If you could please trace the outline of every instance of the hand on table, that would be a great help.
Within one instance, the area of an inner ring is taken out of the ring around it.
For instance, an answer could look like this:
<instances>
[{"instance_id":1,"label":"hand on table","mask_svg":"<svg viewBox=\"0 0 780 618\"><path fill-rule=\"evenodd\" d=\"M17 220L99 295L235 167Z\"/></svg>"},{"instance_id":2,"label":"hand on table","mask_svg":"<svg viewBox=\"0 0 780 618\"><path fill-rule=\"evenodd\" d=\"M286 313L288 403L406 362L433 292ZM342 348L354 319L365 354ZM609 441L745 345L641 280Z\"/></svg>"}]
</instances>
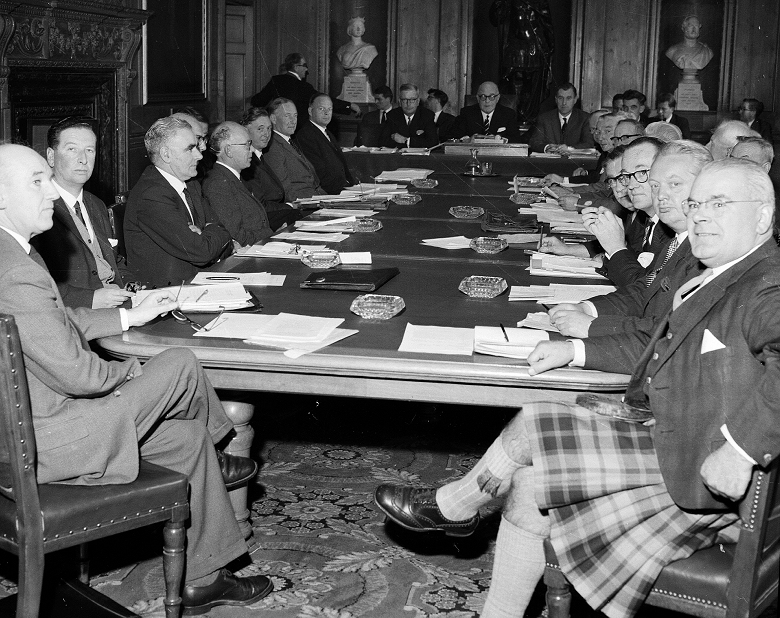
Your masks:
<instances>
[{"instance_id":1,"label":"hand on table","mask_svg":"<svg viewBox=\"0 0 780 618\"><path fill-rule=\"evenodd\" d=\"M704 483L714 494L725 497L734 501L738 500L745 495L752 477L753 464L743 456L729 443L725 443L707 456L701 467L700 472Z\"/></svg>"},{"instance_id":2,"label":"hand on table","mask_svg":"<svg viewBox=\"0 0 780 618\"><path fill-rule=\"evenodd\" d=\"M528 358L529 367L529 375L536 375L552 369L562 367L568 365L574 358L574 346L571 342L565 341L545 341L539 343L531 353Z\"/></svg>"},{"instance_id":3,"label":"hand on table","mask_svg":"<svg viewBox=\"0 0 780 618\"><path fill-rule=\"evenodd\" d=\"M101 288L94 291L92 305L92 309L109 308L117 307L133 296L133 293L120 288L114 285Z\"/></svg>"},{"instance_id":4,"label":"hand on table","mask_svg":"<svg viewBox=\"0 0 780 618\"><path fill-rule=\"evenodd\" d=\"M557 174L552 173L546 175L542 180L542 184L545 186L549 186L555 184L559 184L563 182L563 177Z\"/></svg>"},{"instance_id":5,"label":"hand on table","mask_svg":"<svg viewBox=\"0 0 780 618\"><path fill-rule=\"evenodd\" d=\"M582 339L587 338L590 324L596 318L579 311L559 311L554 318L550 316L551 324L557 328L562 335L574 337Z\"/></svg>"},{"instance_id":6,"label":"hand on table","mask_svg":"<svg viewBox=\"0 0 780 618\"><path fill-rule=\"evenodd\" d=\"M568 245L556 237L548 236L543 239L539 251L543 253L550 253L556 255L582 257L588 258L589 254L587 250L583 245L579 244Z\"/></svg>"},{"instance_id":7,"label":"hand on table","mask_svg":"<svg viewBox=\"0 0 780 618\"><path fill-rule=\"evenodd\" d=\"M203 234L202 233L202 230L197 226L193 224L188 225L188 226L191 231L196 233L199 235Z\"/></svg>"},{"instance_id":8,"label":"hand on table","mask_svg":"<svg viewBox=\"0 0 780 618\"><path fill-rule=\"evenodd\" d=\"M582 210L583 224L588 231L595 235L601 245L607 254L611 255L617 251L626 247L624 226L622 220L609 210L603 207L594 208L590 207Z\"/></svg>"},{"instance_id":9,"label":"hand on table","mask_svg":"<svg viewBox=\"0 0 780 618\"><path fill-rule=\"evenodd\" d=\"M551 308L548 312L551 320L555 319L556 316L561 313L574 311L582 313L586 315L590 315L586 304L580 303L561 303Z\"/></svg>"},{"instance_id":10,"label":"hand on table","mask_svg":"<svg viewBox=\"0 0 780 618\"><path fill-rule=\"evenodd\" d=\"M407 138L404 136L398 133L393 133L391 137L396 143L405 145L406 143Z\"/></svg>"},{"instance_id":11,"label":"hand on table","mask_svg":"<svg viewBox=\"0 0 780 618\"><path fill-rule=\"evenodd\" d=\"M157 290L151 292L144 300L135 307L127 310L128 321L130 326L139 326L145 324L157 317L178 308L179 304L174 295L170 290Z\"/></svg>"}]
</instances>

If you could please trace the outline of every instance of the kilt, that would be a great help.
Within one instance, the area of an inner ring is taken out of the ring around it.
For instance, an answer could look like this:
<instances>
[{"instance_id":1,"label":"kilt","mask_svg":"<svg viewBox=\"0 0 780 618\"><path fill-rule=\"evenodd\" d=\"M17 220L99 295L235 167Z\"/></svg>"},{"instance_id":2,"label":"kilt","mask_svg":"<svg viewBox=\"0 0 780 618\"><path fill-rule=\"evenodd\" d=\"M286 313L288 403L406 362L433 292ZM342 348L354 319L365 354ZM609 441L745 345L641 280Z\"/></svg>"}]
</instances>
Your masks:
<instances>
[{"instance_id":1,"label":"kilt","mask_svg":"<svg viewBox=\"0 0 780 618\"><path fill-rule=\"evenodd\" d=\"M523 406L523 413L531 444L534 472L535 496L540 509L549 511L551 526L551 541L563 572L580 595L594 608L613 618L632 617L643 603L664 565L719 542L735 542L739 532L739 519L735 512L697 514L684 512L671 500L660 472L653 443L653 429L642 425L599 416L582 407L560 403L544 402Z\"/></svg>"}]
</instances>

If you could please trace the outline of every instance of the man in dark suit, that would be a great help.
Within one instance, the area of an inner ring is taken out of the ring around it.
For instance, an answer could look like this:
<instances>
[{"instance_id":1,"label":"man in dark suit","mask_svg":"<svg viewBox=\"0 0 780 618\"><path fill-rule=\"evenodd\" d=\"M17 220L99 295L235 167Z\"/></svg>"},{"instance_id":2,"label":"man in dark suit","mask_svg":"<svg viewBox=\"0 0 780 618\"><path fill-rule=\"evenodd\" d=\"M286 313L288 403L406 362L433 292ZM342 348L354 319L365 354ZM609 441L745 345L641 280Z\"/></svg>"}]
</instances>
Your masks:
<instances>
[{"instance_id":1,"label":"man in dark suit","mask_svg":"<svg viewBox=\"0 0 780 618\"><path fill-rule=\"evenodd\" d=\"M250 104L255 107L265 107L273 100L279 98L289 99L294 103L297 110L300 126L308 119L308 107L311 99L317 92L315 88L306 81L309 72L306 60L300 53L291 53L286 57L282 66L282 72L278 75L273 76L260 92L253 96ZM335 113L349 114L351 110L358 115L361 110L357 104L337 99L333 99Z\"/></svg>"},{"instance_id":2,"label":"man in dark suit","mask_svg":"<svg viewBox=\"0 0 780 618\"><path fill-rule=\"evenodd\" d=\"M419 89L415 84L402 84L399 90L400 107L394 109L387 113L387 118L380 135L380 145L395 148L429 148L438 145L438 137L433 113L425 107L420 107L420 96Z\"/></svg>"},{"instance_id":3,"label":"man in dark suit","mask_svg":"<svg viewBox=\"0 0 780 618\"><path fill-rule=\"evenodd\" d=\"M133 294L123 289L122 271L118 265L114 247L117 243L110 225L106 206L100 199L83 189L93 172L97 147L94 119L83 117L68 117L54 124L48 131L47 159L54 173L53 183L60 196L54 201L53 227L33 239L32 243L41 255L54 279L67 306L72 307L105 308L118 307Z\"/></svg>"},{"instance_id":4,"label":"man in dark suit","mask_svg":"<svg viewBox=\"0 0 780 618\"><path fill-rule=\"evenodd\" d=\"M370 111L363 115L358 127L354 145L359 146L376 147L380 146L380 139L382 127L386 120L386 116L389 111L393 109L394 94L390 88L386 86L382 86L374 89L374 99L377 109Z\"/></svg>"},{"instance_id":5,"label":"man in dark suit","mask_svg":"<svg viewBox=\"0 0 780 618\"><path fill-rule=\"evenodd\" d=\"M238 578L223 567L247 552L225 486L248 481L258 471L256 462L215 451L215 446L233 429L214 390L192 352L180 349L167 350L141 366L137 358L107 362L90 350L88 340L122 333L130 327L141 325L178 306L170 291L155 291L134 309L67 309L39 254L29 245L29 239L52 226L52 201L60 195L50 181L50 170L44 159L27 147L3 144L0 148L0 267L0 312L14 315L21 339L37 444L37 478L40 483L99 485L130 483L137 478L141 458L187 475L190 486L190 522L187 529L186 570L183 600L184 613L205 613L219 604L244 605L255 602L272 591L272 583L264 576Z\"/></svg>"},{"instance_id":6,"label":"man in dark suit","mask_svg":"<svg viewBox=\"0 0 780 618\"><path fill-rule=\"evenodd\" d=\"M437 129L439 143L449 140L450 131L457 117L447 112L443 111L448 102L448 95L443 91L439 89L429 89L426 101L426 107L434 113L434 119Z\"/></svg>"},{"instance_id":7,"label":"man in dark suit","mask_svg":"<svg viewBox=\"0 0 780 618\"><path fill-rule=\"evenodd\" d=\"M475 135L497 135L508 139L509 143L518 143L520 139L516 111L499 104L500 96L498 86L492 82L485 82L479 85L476 96L478 104L463 107L452 128L449 137L456 139L466 138Z\"/></svg>"},{"instance_id":8,"label":"man in dark suit","mask_svg":"<svg viewBox=\"0 0 780 618\"><path fill-rule=\"evenodd\" d=\"M168 117L156 120L145 135L145 144L151 163L130 192L124 222L129 267L142 282L159 287L178 284L192 278L200 269L215 263L232 252L233 246L230 234L220 222L202 193L200 184L192 179L197 173L196 165L202 156L197 146L197 140L189 125L180 119Z\"/></svg>"},{"instance_id":9,"label":"man in dark suit","mask_svg":"<svg viewBox=\"0 0 780 618\"><path fill-rule=\"evenodd\" d=\"M780 453L780 368L776 343L780 338L780 250L773 241L774 193L769 178L756 164L742 160L726 160L707 163L696 180L684 208L692 252L707 268L676 291L672 311L660 320L651 338L643 332L539 344L528 357L531 375L568 365L618 372L634 367L624 403L586 396L578 398L579 404L545 403L525 405L467 476L436 491L382 485L376 492L377 503L394 519L411 529L467 534L477 525L479 506L509 490L499 532L492 580L483 615L521 616L545 565L543 542L548 535L563 572L594 609L610 615L634 615L664 565L719 542L735 540L739 532L738 500L745 494L754 468L768 466ZM621 419L654 419L652 426Z\"/></svg>"},{"instance_id":10,"label":"man in dark suit","mask_svg":"<svg viewBox=\"0 0 780 618\"><path fill-rule=\"evenodd\" d=\"M327 194L338 195L345 187L353 185L354 181L345 158L335 136L326 128L332 119L333 107L331 98L323 93L313 98L308 109L309 119L298 130L293 139L305 156L314 167L321 184Z\"/></svg>"},{"instance_id":11,"label":"man in dark suit","mask_svg":"<svg viewBox=\"0 0 780 618\"><path fill-rule=\"evenodd\" d=\"M232 236L233 240L241 246L252 245L273 235L265 209L261 202L251 194L240 178L241 171L249 167L251 158L251 141L247 130L236 122L224 122L216 127L209 141L209 147L216 156L216 162L213 168L208 172L203 184L203 193L221 222Z\"/></svg>"},{"instance_id":12,"label":"man in dark suit","mask_svg":"<svg viewBox=\"0 0 780 618\"><path fill-rule=\"evenodd\" d=\"M623 105L622 110L627 113L631 118L640 122L645 126L649 123L649 112L646 105L647 100L645 95L639 91L633 89L629 89L623 93Z\"/></svg>"},{"instance_id":13,"label":"man in dark suit","mask_svg":"<svg viewBox=\"0 0 780 618\"><path fill-rule=\"evenodd\" d=\"M656 104L657 115L659 120L665 122L675 125L680 129L683 139L690 139L690 129L688 120L676 113L676 99L672 93L663 93L658 96Z\"/></svg>"},{"instance_id":14,"label":"man in dark suit","mask_svg":"<svg viewBox=\"0 0 780 618\"><path fill-rule=\"evenodd\" d=\"M284 188L281 182L263 158L263 152L270 142L273 131L270 116L265 108L252 107L245 113L239 123L247 130L252 141L250 165L241 172L241 178L249 190L263 205L266 211L271 229L276 230L284 226L289 225L300 218L301 214L298 209L293 208L292 202L286 199Z\"/></svg>"},{"instance_id":15,"label":"man in dark suit","mask_svg":"<svg viewBox=\"0 0 780 618\"><path fill-rule=\"evenodd\" d=\"M760 117L764 107L763 103L759 100L754 98L744 98L739 109L739 119L748 125L749 128L759 133L761 137L770 143L773 143L772 128L771 124Z\"/></svg>"},{"instance_id":16,"label":"man in dark suit","mask_svg":"<svg viewBox=\"0 0 780 618\"><path fill-rule=\"evenodd\" d=\"M594 143L589 124L590 115L575 106L578 100L577 89L572 83L565 83L557 90L555 98L557 109L541 113L537 118L529 140L529 145L532 151L541 152L566 152L568 148L594 148Z\"/></svg>"},{"instance_id":17,"label":"man in dark suit","mask_svg":"<svg viewBox=\"0 0 780 618\"><path fill-rule=\"evenodd\" d=\"M737 142L731 149L729 156L733 158L743 158L754 162L761 166L769 174L774 158L774 149L771 143L759 137L739 137Z\"/></svg>"}]
</instances>

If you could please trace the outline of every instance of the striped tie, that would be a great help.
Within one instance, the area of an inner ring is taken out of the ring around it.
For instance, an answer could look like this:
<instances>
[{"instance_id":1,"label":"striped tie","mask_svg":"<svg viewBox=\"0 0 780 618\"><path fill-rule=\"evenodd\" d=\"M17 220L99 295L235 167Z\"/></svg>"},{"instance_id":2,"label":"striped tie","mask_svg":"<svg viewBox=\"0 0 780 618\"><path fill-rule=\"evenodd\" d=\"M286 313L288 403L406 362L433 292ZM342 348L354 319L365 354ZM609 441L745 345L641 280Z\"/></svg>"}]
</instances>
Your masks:
<instances>
[{"instance_id":1,"label":"striped tie","mask_svg":"<svg viewBox=\"0 0 780 618\"><path fill-rule=\"evenodd\" d=\"M657 275L664 267L668 262L678 247L678 242L676 236L671 242L669 246L665 257L660 267L652 270L646 277L645 283L648 288L651 285Z\"/></svg>"},{"instance_id":2,"label":"striped tie","mask_svg":"<svg viewBox=\"0 0 780 618\"><path fill-rule=\"evenodd\" d=\"M489 132L490 128L490 115L486 115L484 121L483 128L483 132L486 136Z\"/></svg>"},{"instance_id":3,"label":"striped tie","mask_svg":"<svg viewBox=\"0 0 780 618\"><path fill-rule=\"evenodd\" d=\"M713 268L706 268L699 276L695 277L684 284L678 289L674 296L673 303L673 311L677 309L694 291L698 290L703 283L713 272Z\"/></svg>"}]
</instances>

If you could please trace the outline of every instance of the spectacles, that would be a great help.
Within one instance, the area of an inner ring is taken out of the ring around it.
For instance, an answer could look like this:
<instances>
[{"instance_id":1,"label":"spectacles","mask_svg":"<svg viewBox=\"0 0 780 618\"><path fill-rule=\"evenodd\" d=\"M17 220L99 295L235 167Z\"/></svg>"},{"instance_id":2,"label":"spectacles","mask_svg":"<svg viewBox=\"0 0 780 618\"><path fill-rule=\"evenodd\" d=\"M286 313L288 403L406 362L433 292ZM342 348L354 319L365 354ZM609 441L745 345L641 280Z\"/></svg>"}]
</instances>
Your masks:
<instances>
[{"instance_id":1,"label":"spectacles","mask_svg":"<svg viewBox=\"0 0 780 618\"><path fill-rule=\"evenodd\" d=\"M740 107L737 111L739 112L743 112L756 111L755 109L749 108Z\"/></svg>"},{"instance_id":2,"label":"spectacles","mask_svg":"<svg viewBox=\"0 0 780 618\"><path fill-rule=\"evenodd\" d=\"M205 326L191 319L178 309L171 311L172 317L176 320L187 324L196 332L208 332L221 323L220 319L225 310L225 307L220 306L220 310L217 316L212 321L211 326Z\"/></svg>"},{"instance_id":3,"label":"spectacles","mask_svg":"<svg viewBox=\"0 0 780 618\"><path fill-rule=\"evenodd\" d=\"M612 187L616 186L619 182L620 177L616 177L608 177L604 180L608 186Z\"/></svg>"},{"instance_id":4,"label":"spectacles","mask_svg":"<svg viewBox=\"0 0 780 618\"><path fill-rule=\"evenodd\" d=\"M618 136L614 136L610 138L612 142L612 143L617 144L621 142L624 142L631 138L636 137L640 137L643 135L641 134L632 134L628 135L625 135L617 137Z\"/></svg>"},{"instance_id":5,"label":"spectacles","mask_svg":"<svg viewBox=\"0 0 780 618\"><path fill-rule=\"evenodd\" d=\"M249 141L240 143L229 143L226 145L231 146L242 146L248 148L251 146L252 142L250 139Z\"/></svg>"},{"instance_id":6,"label":"spectacles","mask_svg":"<svg viewBox=\"0 0 780 618\"><path fill-rule=\"evenodd\" d=\"M629 182L632 177L639 183L644 183L648 181L649 175L649 170L638 170L632 173L622 174L617 177L618 181L625 186L628 186Z\"/></svg>"},{"instance_id":7,"label":"spectacles","mask_svg":"<svg viewBox=\"0 0 780 618\"><path fill-rule=\"evenodd\" d=\"M308 68L308 64L306 63L303 63L295 65L297 67L301 67Z\"/></svg>"},{"instance_id":8,"label":"spectacles","mask_svg":"<svg viewBox=\"0 0 780 618\"><path fill-rule=\"evenodd\" d=\"M478 96L477 94L477 99L483 102L487 100L492 102L493 101L497 99L500 95L498 94L492 94L488 95L484 94L479 94Z\"/></svg>"},{"instance_id":9,"label":"spectacles","mask_svg":"<svg viewBox=\"0 0 780 618\"><path fill-rule=\"evenodd\" d=\"M406 103L408 104L413 103L419 100L419 97L414 97L416 98L400 98L400 102L402 103Z\"/></svg>"},{"instance_id":10,"label":"spectacles","mask_svg":"<svg viewBox=\"0 0 780 618\"><path fill-rule=\"evenodd\" d=\"M695 214L701 211L706 207L712 212L712 216L716 218L721 217L725 212L725 207L730 204L749 203L762 203L762 200L727 200L713 199L700 202L690 199L683 201L682 206L683 213L687 216L691 214Z\"/></svg>"}]
</instances>

